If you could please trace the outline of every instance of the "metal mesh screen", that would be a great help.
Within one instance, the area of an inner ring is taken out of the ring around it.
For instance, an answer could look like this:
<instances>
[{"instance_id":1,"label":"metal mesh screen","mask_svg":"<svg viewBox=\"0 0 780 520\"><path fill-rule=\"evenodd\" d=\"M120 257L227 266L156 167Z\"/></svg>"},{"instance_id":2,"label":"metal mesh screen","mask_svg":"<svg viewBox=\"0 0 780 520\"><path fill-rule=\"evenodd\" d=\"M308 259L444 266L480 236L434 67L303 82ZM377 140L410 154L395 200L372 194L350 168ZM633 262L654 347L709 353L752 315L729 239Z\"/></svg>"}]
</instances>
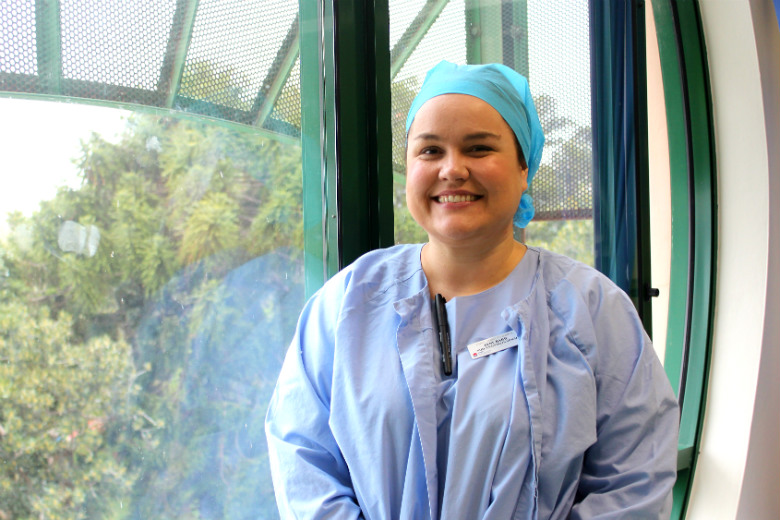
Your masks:
<instances>
[{"instance_id":1,"label":"metal mesh screen","mask_svg":"<svg viewBox=\"0 0 780 520\"><path fill-rule=\"evenodd\" d=\"M18 74L34 74L38 72L35 57L37 51L36 40L35 0L14 1L2 0L0 4L0 34L5 35L14 33L16 37L12 40L4 36L0 38L0 70L7 71Z\"/></svg>"},{"instance_id":2,"label":"metal mesh screen","mask_svg":"<svg viewBox=\"0 0 780 520\"><path fill-rule=\"evenodd\" d=\"M279 95L277 103L273 107L273 111L269 122L278 126L270 129L288 133L281 127L286 124L294 127L300 129L301 122L300 103L301 105L300 84L300 58L297 58L291 73L288 78L286 83Z\"/></svg>"},{"instance_id":3,"label":"metal mesh screen","mask_svg":"<svg viewBox=\"0 0 780 520\"><path fill-rule=\"evenodd\" d=\"M427 71L443 59L458 63L464 63L466 59L465 4L464 0L428 2L421 8L421 3L416 0L390 1L391 71L398 71L391 79L391 99L394 171L401 174L404 170L405 136L405 122L407 113Z\"/></svg>"},{"instance_id":4,"label":"metal mesh screen","mask_svg":"<svg viewBox=\"0 0 780 520\"><path fill-rule=\"evenodd\" d=\"M534 200L537 220L583 219L592 217L592 161L590 59L588 1L532 0L527 2L529 78L546 138L543 162L530 190Z\"/></svg>"},{"instance_id":5,"label":"metal mesh screen","mask_svg":"<svg viewBox=\"0 0 780 520\"><path fill-rule=\"evenodd\" d=\"M37 2L33 0L1 0L0 19L0 91L58 95L180 110L263 128L294 137L300 136L300 111L299 78L296 66L298 51L298 0L267 0L255 2L216 0L189 2L173 0L138 0L131 2L116 0L62 0L58 2Z\"/></svg>"},{"instance_id":6,"label":"metal mesh screen","mask_svg":"<svg viewBox=\"0 0 780 520\"><path fill-rule=\"evenodd\" d=\"M154 92L165 53L167 39L175 9L175 1L115 2L90 2L61 0L60 17L61 47L61 70L63 79L80 80L69 83L66 94L76 97L95 98L100 96L103 85L110 85L140 89L138 102L145 104L153 100L141 96L143 91Z\"/></svg>"},{"instance_id":7,"label":"metal mesh screen","mask_svg":"<svg viewBox=\"0 0 780 520\"><path fill-rule=\"evenodd\" d=\"M424 4L409 0L390 1L391 67L398 67L392 86L392 115L394 171L401 176L404 170L405 128L406 114L427 70L443 59L458 63L501 62L528 76L536 100L536 104L547 139L542 164L531 189L536 209L536 220L584 219L592 217L592 181L590 65L587 1L566 1L532 0L517 2L473 2L468 8L463 0L430 0ZM408 55L402 66L395 63ZM395 183L403 184L398 175Z\"/></svg>"}]
</instances>

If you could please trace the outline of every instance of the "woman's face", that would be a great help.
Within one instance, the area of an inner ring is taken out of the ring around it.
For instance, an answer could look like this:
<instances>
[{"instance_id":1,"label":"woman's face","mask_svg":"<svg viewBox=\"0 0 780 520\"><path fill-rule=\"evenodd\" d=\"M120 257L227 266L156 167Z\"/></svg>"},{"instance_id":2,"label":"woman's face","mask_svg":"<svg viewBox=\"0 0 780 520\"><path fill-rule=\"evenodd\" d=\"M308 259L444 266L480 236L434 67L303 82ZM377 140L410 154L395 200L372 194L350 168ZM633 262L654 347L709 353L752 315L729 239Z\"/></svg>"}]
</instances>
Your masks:
<instances>
[{"instance_id":1,"label":"woman's face","mask_svg":"<svg viewBox=\"0 0 780 520\"><path fill-rule=\"evenodd\" d=\"M512 235L513 217L523 193L527 188L527 169L520 164L513 132L497 111L489 104L476 97L460 94L446 94L429 99L418 111L408 133L406 192L407 205L412 216L427 232L430 240L452 245L462 245L483 240L500 240Z\"/></svg>"}]
</instances>

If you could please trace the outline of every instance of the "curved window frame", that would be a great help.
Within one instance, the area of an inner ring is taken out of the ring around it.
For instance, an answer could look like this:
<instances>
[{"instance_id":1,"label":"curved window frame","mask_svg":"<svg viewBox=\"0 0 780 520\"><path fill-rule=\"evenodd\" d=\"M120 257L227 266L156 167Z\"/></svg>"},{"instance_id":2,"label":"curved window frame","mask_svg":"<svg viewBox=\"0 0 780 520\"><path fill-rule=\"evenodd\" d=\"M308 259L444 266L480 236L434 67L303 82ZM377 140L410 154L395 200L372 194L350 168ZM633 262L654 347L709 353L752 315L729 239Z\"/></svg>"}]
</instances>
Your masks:
<instances>
[{"instance_id":1,"label":"curved window frame","mask_svg":"<svg viewBox=\"0 0 780 520\"><path fill-rule=\"evenodd\" d=\"M704 412L714 310L717 223L714 134L706 52L698 3L673 0L652 0L660 55L667 119L671 185L672 227L670 297L665 360L664 367L681 404L681 419L678 449L678 478L674 491L672 518L684 518L693 477Z\"/></svg>"}]
</instances>

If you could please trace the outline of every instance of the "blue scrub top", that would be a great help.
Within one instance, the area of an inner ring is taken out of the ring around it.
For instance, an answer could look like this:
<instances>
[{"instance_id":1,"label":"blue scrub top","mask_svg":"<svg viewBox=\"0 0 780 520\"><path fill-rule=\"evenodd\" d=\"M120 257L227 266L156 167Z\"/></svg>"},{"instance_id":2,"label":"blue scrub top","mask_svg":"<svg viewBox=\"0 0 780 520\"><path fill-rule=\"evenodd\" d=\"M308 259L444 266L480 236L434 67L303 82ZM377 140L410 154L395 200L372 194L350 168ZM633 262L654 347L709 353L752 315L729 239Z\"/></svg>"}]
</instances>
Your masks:
<instances>
[{"instance_id":1,"label":"blue scrub top","mask_svg":"<svg viewBox=\"0 0 780 520\"><path fill-rule=\"evenodd\" d=\"M427 282L420 263L420 244L370 252L330 280L306 305L275 389L266 422L271 467L281 518L433 519L438 518L659 518L668 517L676 471L677 405L669 383L628 297L600 273L563 256L531 248L507 280L485 292L447 303L457 358L457 378L444 383ZM518 346L475 360L468 357L465 344L507 331L516 333Z\"/></svg>"}]
</instances>

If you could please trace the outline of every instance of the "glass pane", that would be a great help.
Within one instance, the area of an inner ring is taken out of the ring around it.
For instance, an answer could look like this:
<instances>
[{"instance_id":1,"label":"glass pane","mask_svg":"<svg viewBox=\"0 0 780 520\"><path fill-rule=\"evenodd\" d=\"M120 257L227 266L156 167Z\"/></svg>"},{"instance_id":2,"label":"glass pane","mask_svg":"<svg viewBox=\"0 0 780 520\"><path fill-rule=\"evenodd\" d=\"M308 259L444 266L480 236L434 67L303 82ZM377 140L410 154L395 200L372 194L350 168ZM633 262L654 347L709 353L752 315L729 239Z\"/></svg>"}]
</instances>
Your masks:
<instances>
[{"instance_id":1,"label":"glass pane","mask_svg":"<svg viewBox=\"0 0 780 520\"><path fill-rule=\"evenodd\" d=\"M671 266L671 183L666 110L661 72L661 64L652 8L647 8L646 13L646 34L648 93L648 135L649 161L651 269L652 287L659 289L659 296L652 299L652 335L654 347L659 357L663 362L665 352L668 320Z\"/></svg>"},{"instance_id":2,"label":"glass pane","mask_svg":"<svg viewBox=\"0 0 780 520\"><path fill-rule=\"evenodd\" d=\"M303 286L300 147L243 129L169 115L155 115L60 103L1 99L4 174L0 194L0 511L10 518L277 518L263 431L264 413L304 298Z\"/></svg>"},{"instance_id":3,"label":"glass pane","mask_svg":"<svg viewBox=\"0 0 780 520\"><path fill-rule=\"evenodd\" d=\"M392 0L390 4L390 26L392 70L392 106L396 242L425 241L427 236L414 224L405 207L404 180L405 115L428 69L443 59L459 63L501 62L526 75L529 79L547 141L541 167L534 180L531 193L535 200L536 217L525 231L518 230L517 237L522 241L563 253L593 265L592 180L590 67L588 3L534 0L496 3L489 1L467 3L462 0L443 2L428 2L422 9L419 2Z\"/></svg>"},{"instance_id":4,"label":"glass pane","mask_svg":"<svg viewBox=\"0 0 780 520\"><path fill-rule=\"evenodd\" d=\"M527 1L528 15L528 43L529 79L545 133L546 140L543 160L531 191L534 198L537 215L527 228L526 241L566 255L589 264L593 264L591 99L588 1Z\"/></svg>"}]
</instances>

